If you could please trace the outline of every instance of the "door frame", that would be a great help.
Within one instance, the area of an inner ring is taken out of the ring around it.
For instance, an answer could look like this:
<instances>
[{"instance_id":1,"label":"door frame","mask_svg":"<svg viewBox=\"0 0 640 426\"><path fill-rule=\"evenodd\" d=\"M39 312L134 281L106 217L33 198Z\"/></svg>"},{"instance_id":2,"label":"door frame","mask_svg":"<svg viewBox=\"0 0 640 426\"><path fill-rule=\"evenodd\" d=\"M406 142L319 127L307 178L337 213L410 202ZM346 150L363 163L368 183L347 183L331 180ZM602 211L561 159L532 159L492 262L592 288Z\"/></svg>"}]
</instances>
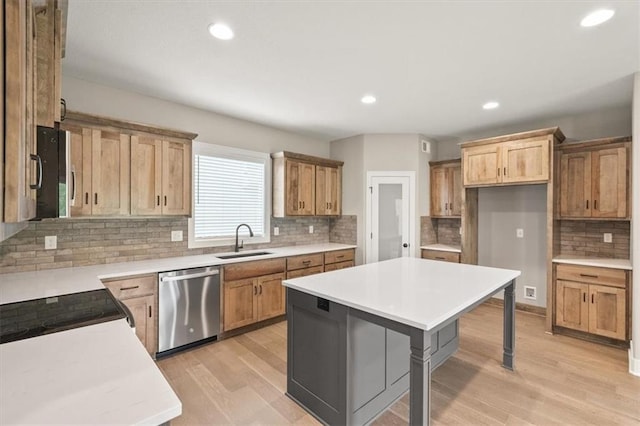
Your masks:
<instances>
[{"instance_id":1,"label":"door frame","mask_svg":"<svg viewBox=\"0 0 640 426\"><path fill-rule=\"evenodd\" d=\"M416 257L415 219L416 215L415 209L416 203L415 185L416 171L367 171L367 180L365 210L365 235L364 233L365 244L364 263L369 263L369 257L373 250L372 245L372 238L370 238L372 231L372 211L373 207L372 202L373 183L372 182L373 178L387 178L391 177L404 178L408 178L408 194L409 224L408 231L409 257Z\"/></svg>"}]
</instances>

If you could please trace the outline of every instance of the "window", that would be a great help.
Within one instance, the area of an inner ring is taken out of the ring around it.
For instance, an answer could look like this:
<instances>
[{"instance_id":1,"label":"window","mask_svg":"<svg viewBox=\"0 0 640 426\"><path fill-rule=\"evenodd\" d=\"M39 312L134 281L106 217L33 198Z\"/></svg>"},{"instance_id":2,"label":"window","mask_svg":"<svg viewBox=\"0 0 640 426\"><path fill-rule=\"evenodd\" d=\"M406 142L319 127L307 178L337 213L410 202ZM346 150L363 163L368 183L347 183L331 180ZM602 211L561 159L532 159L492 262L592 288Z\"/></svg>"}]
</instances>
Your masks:
<instances>
[{"instance_id":1,"label":"window","mask_svg":"<svg viewBox=\"0 0 640 426\"><path fill-rule=\"evenodd\" d=\"M244 237L245 243L270 242L270 213L271 205L270 194L271 176L270 167L271 163L269 154L237 149L199 142L193 142L194 172L193 217L189 222L189 248L215 246L234 245L237 226L242 223L249 224L255 236L249 239L249 233L246 227L240 228L240 235Z\"/></svg>"}]
</instances>

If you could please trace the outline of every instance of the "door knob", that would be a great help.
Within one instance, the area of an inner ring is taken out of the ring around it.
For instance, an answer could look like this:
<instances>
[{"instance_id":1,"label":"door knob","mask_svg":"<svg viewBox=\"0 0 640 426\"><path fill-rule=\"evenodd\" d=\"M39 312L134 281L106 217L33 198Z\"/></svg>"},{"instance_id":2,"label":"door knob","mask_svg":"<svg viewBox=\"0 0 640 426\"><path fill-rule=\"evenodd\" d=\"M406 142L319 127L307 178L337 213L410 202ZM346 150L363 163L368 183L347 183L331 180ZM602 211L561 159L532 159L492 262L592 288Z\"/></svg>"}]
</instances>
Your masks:
<instances>
[{"instance_id":1,"label":"door knob","mask_svg":"<svg viewBox=\"0 0 640 426\"><path fill-rule=\"evenodd\" d=\"M403 243L403 248L407 248L409 245L407 243Z\"/></svg>"}]
</instances>

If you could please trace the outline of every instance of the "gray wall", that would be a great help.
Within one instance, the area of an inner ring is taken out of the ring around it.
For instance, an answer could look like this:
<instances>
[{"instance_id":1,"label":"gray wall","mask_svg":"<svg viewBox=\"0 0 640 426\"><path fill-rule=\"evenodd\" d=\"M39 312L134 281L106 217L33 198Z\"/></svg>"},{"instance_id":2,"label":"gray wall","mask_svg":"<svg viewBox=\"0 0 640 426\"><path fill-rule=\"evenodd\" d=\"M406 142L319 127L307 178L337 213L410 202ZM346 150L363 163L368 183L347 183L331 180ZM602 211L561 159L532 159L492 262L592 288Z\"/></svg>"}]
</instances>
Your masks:
<instances>
[{"instance_id":1,"label":"gray wall","mask_svg":"<svg viewBox=\"0 0 640 426\"><path fill-rule=\"evenodd\" d=\"M528 185L526 186L515 186L484 188L479 189L479 199L478 248L478 261L479 265L521 270L522 274L517 280L516 301L532 305L546 306L546 185ZM537 288L536 300L523 299L525 285ZM524 238L516 238L516 228L524 229Z\"/></svg>"}]
</instances>

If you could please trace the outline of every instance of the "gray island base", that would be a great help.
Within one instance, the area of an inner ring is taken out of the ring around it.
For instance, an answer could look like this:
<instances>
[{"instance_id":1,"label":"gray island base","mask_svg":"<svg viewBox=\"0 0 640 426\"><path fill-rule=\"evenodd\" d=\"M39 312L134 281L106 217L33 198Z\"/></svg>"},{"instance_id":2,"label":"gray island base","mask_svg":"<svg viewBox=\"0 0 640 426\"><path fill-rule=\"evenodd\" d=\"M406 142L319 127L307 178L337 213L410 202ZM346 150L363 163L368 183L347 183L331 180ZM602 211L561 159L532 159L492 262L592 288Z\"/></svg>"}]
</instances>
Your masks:
<instances>
[{"instance_id":1,"label":"gray island base","mask_svg":"<svg viewBox=\"0 0 640 426\"><path fill-rule=\"evenodd\" d=\"M472 303L467 299L464 307L431 329L392 319L318 296L316 291L299 291L300 285L287 285L288 349L287 395L325 424L334 425L361 425L370 423L410 389L410 425L428 425L430 417L430 383L431 373L457 351L459 343L458 323L460 315L469 311L499 291L505 290L504 317L504 345L503 366L512 370L514 363L515 301L514 292L515 282L513 278L497 286L493 285L490 292L474 297Z\"/></svg>"}]
</instances>

